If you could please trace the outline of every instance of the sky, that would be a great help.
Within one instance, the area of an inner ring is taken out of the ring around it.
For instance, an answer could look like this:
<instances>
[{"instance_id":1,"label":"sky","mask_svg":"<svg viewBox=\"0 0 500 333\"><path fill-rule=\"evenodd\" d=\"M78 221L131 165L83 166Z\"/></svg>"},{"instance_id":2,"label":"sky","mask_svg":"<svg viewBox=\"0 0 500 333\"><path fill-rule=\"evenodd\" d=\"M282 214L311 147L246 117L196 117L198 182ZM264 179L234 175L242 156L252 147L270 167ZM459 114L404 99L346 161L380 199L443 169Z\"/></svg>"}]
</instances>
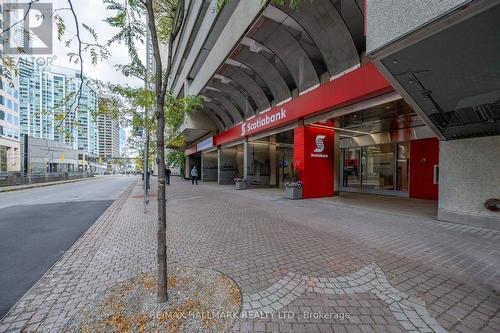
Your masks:
<instances>
[{"instance_id":1,"label":"sky","mask_svg":"<svg viewBox=\"0 0 500 333\"><path fill-rule=\"evenodd\" d=\"M129 59L127 49L124 45L114 44L110 48L111 54L108 59L98 62L95 66L91 64L89 56L84 57L84 75L89 78L96 79L106 82L125 84L132 86L142 86L144 82L136 78L123 76L114 66L117 64L125 64L129 63ZM102 0L72 0L79 21L81 25L83 23L93 28L97 33L99 43L105 44L118 30L111 27L103 20L113 12L108 11ZM57 34L54 29L53 42L54 40L53 54L54 56L53 65L72 68L80 70L79 64L71 63L67 54L70 52L76 52L78 44L74 41L69 48L65 45L64 40L75 35L75 24L71 11L63 10L58 12L64 20L66 25L66 36L62 42L57 39ZM52 0L54 9L68 7L67 0ZM131 134L131 128L125 128L121 135L120 146L124 145L125 141L122 135L129 137ZM87 31L80 29L84 41L91 41L90 35ZM142 61L145 61L145 57L146 49L144 45L138 44L140 54L144 56ZM132 156L135 152L129 152Z\"/></svg>"},{"instance_id":2,"label":"sky","mask_svg":"<svg viewBox=\"0 0 500 333\"><path fill-rule=\"evenodd\" d=\"M75 21L72 13L69 9L69 5L68 0L40 0L40 3L51 3L53 7L52 10L63 18L66 27L66 31L60 42L58 39L56 24L53 23L53 32L52 36L53 44L52 55L43 55L44 60L50 56L52 65L80 70L80 64L72 62L67 53L77 53L78 49L78 44L76 38L76 30ZM88 54L83 54L83 70L84 76L90 79L96 79L105 83L109 82L117 84L127 84L134 87L144 85L143 81L133 77L126 77L122 75L120 71L115 68L115 65L120 64L124 65L130 62L126 46L114 43L109 49L110 53L108 58L103 60L99 60L97 64L93 65ZM95 42L88 31L82 28L82 24L92 27L96 31L98 38L97 44L106 44L109 39L118 32L118 29L113 28L103 20L115 13L108 10L102 0L71 0L80 25L80 35L83 42ZM39 11L33 10L30 13L30 21L34 26L42 20ZM146 56L146 46L140 43L136 45L144 63ZM130 129L125 127L126 137L130 136ZM70 45L66 45L66 40L73 40ZM0 4L4 4L4 0L0 0ZM21 0L18 2L27 2L27 0ZM44 43L34 46L39 47ZM49 20L53 20L52 16Z\"/></svg>"},{"instance_id":3,"label":"sky","mask_svg":"<svg viewBox=\"0 0 500 333\"><path fill-rule=\"evenodd\" d=\"M114 65L119 64L127 64L129 61L127 50L124 45L114 44L110 48L111 54L109 58L93 66L89 57L84 58L84 75L91 78L114 83L129 84L132 86L144 85L141 81L135 78L128 78L123 76L120 72L115 69ZM103 20L113 12L107 10L102 0L74 0L72 1L80 23L84 23L93 28L97 33L99 43L104 44L118 31L111 27ZM55 57L53 64L59 66L79 69L79 65L71 63L67 55L69 52L77 52L77 43L73 42L69 48L65 46L64 41L60 42L57 38L55 31L53 36L54 44L53 52ZM67 34L66 39L74 35L76 30L73 17L71 11L67 10L61 10L57 12L65 21ZM52 0L54 9L63 8L67 8L68 4L66 0ZM81 33L84 41L91 41L89 33L85 30ZM139 51L145 57L145 45L138 45Z\"/></svg>"}]
</instances>

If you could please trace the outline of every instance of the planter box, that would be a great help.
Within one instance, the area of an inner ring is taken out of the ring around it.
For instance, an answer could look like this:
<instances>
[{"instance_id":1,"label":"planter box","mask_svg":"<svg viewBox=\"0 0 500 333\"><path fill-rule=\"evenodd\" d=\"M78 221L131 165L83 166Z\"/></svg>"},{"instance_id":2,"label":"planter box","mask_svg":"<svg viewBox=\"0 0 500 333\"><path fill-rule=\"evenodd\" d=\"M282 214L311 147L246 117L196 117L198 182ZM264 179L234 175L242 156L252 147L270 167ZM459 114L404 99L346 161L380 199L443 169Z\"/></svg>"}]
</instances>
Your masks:
<instances>
[{"instance_id":1,"label":"planter box","mask_svg":"<svg viewBox=\"0 0 500 333\"><path fill-rule=\"evenodd\" d=\"M302 188L292 187L287 187L286 190L286 198L293 200L302 199Z\"/></svg>"},{"instance_id":2,"label":"planter box","mask_svg":"<svg viewBox=\"0 0 500 333\"><path fill-rule=\"evenodd\" d=\"M238 182L234 183L236 184L236 190L245 190L247 187L247 185L245 181L240 181L242 182Z\"/></svg>"}]
</instances>

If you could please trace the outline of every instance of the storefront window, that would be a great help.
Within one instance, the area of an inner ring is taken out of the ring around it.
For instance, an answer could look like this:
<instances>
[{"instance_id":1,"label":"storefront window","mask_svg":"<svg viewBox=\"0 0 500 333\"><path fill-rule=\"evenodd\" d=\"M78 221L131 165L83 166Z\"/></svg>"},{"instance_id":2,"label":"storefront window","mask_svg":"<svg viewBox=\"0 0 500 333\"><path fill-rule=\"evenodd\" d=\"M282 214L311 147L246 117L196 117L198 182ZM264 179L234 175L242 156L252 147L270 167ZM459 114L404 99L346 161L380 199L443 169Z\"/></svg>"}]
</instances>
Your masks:
<instances>
[{"instance_id":1,"label":"storefront window","mask_svg":"<svg viewBox=\"0 0 500 333\"><path fill-rule=\"evenodd\" d=\"M202 179L204 182L211 181L217 181L218 174L217 176L218 169L217 152L218 151L212 151L210 152L202 153Z\"/></svg>"},{"instance_id":2,"label":"storefront window","mask_svg":"<svg viewBox=\"0 0 500 333\"><path fill-rule=\"evenodd\" d=\"M408 192L409 186L409 142L403 142L396 144L375 145L358 148L347 148L343 149L343 188L355 188L371 191L398 190L396 191Z\"/></svg>"},{"instance_id":3,"label":"storefront window","mask_svg":"<svg viewBox=\"0 0 500 333\"><path fill-rule=\"evenodd\" d=\"M397 148L398 152L397 163L397 179L396 190L401 191L408 192L409 166L409 145L408 141L403 143L398 143Z\"/></svg>"},{"instance_id":4,"label":"storefront window","mask_svg":"<svg viewBox=\"0 0 500 333\"><path fill-rule=\"evenodd\" d=\"M361 188L361 179L360 156L360 148L350 148L348 149L344 149L344 165L343 186L348 187Z\"/></svg>"},{"instance_id":5,"label":"storefront window","mask_svg":"<svg viewBox=\"0 0 500 333\"><path fill-rule=\"evenodd\" d=\"M269 137L257 140L248 143L248 169L247 173L248 177L248 184L256 186L269 186L271 173L270 148Z\"/></svg>"},{"instance_id":6,"label":"storefront window","mask_svg":"<svg viewBox=\"0 0 500 333\"><path fill-rule=\"evenodd\" d=\"M276 134L275 138L276 144L276 156L277 162L275 165L277 169L276 176L276 180L275 185L282 187L284 187L287 182L293 181L295 176L293 167L294 151L293 141L294 141L294 130L289 130Z\"/></svg>"},{"instance_id":7,"label":"storefront window","mask_svg":"<svg viewBox=\"0 0 500 333\"><path fill-rule=\"evenodd\" d=\"M293 181L295 176L293 166L293 147L288 147L280 143L277 147L277 155L278 161L277 165L278 169L277 175L278 173L277 186L284 187L287 182Z\"/></svg>"},{"instance_id":8,"label":"storefront window","mask_svg":"<svg viewBox=\"0 0 500 333\"><path fill-rule=\"evenodd\" d=\"M243 163L243 145L241 144L236 146L221 149L220 166L220 183L222 184L226 183L227 184L233 183L236 177L243 178L244 174Z\"/></svg>"},{"instance_id":9,"label":"storefront window","mask_svg":"<svg viewBox=\"0 0 500 333\"><path fill-rule=\"evenodd\" d=\"M394 183L395 147L392 143L386 145L368 146L362 148L362 180L363 188L378 190L394 190Z\"/></svg>"}]
</instances>

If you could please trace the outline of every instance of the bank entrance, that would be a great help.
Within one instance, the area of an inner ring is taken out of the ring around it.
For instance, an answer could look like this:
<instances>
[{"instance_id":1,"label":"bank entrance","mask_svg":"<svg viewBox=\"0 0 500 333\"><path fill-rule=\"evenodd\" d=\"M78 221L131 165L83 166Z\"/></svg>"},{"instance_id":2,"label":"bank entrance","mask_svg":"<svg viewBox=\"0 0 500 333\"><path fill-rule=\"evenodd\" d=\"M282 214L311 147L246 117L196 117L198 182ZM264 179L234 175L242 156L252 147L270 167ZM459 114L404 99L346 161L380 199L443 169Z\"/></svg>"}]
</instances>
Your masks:
<instances>
[{"instance_id":1,"label":"bank entrance","mask_svg":"<svg viewBox=\"0 0 500 333\"><path fill-rule=\"evenodd\" d=\"M287 129L277 133L251 138L242 142L237 142L230 145L221 146L219 150L218 163L218 182L221 184L232 184L236 178L246 179L248 187L284 187L286 183L294 179L295 173L293 160L294 154L294 133L293 129Z\"/></svg>"},{"instance_id":2,"label":"bank entrance","mask_svg":"<svg viewBox=\"0 0 500 333\"><path fill-rule=\"evenodd\" d=\"M329 119L334 126L339 137L340 154L336 166L340 168L340 190L346 192L357 192L426 199L437 199L438 189L439 141L430 129L404 100L399 98L394 100L374 105L346 115Z\"/></svg>"},{"instance_id":3,"label":"bank entrance","mask_svg":"<svg viewBox=\"0 0 500 333\"><path fill-rule=\"evenodd\" d=\"M284 187L286 183L292 181L296 175L293 162L294 152L294 132L292 128L284 131L261 138L249 140L247 144L247 168L248 166L246 177L249 187Z\"/></svg>"}]
</instances>

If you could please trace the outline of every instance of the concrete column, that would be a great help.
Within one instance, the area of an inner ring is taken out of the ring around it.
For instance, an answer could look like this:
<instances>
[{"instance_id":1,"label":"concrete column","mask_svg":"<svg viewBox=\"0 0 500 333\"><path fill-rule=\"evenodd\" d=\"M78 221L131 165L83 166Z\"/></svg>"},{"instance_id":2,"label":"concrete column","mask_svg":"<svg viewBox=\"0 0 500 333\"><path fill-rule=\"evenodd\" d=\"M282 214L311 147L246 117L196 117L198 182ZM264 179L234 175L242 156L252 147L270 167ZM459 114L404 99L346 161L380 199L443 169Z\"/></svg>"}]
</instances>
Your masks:
<instances>
[{"instance_id":1,"label":"concrete column","mask_svg":"<svg viewBox=\"0 0 500 333\"><path fill-rule=\"evenodd\" d=\"M244 166L244 179L247 179L248 175L248 139L246 138L243 144L243 150L244 158L243 162Z\"/></svg>"},{"instance_id":2,"label":"concrete column","mask_svg":"<svg viewBox=\"0 0 500 333\"><path fill-rule=\"evenodd\" d=\"M185 179L189 179L190 177L190 158L189 156L185 156L185 170L184 177Z\"/></svg>"},{"instance_id":3,"label":"concrete column","mask_svg":"<svg viewBox=\"0 0 500 333\"><path fill-rule=\"evenodd\" d=\"M276 154L277 150L276 143L276 135L272 135L269 139L269 147L270 169L270 186L275 186L278 184L277 180L278 176L276 171L277 169L277 161Z\"/></svg>"},{"instance_id":4,"label":"concrete column","mask_svg":"<svg viewBox=\"0 0 500 333\"><path fill-rule=\"evenodd\" d=\"M204 167L204 157L203 153L201 153L200 160L201 161L200 168L199 173L200 171L200 181L203 182L204 182L204 171L203 173Z\"/></svg>"},{"instance_id":5,"label":"concrete column","mask_svg":"<svg viewBox=\"0 0 500 333\"><path fill-rule=\"evenodd\" d=\"M500 136L485 137L459 140L440 141L439 168L439 186L438 219L446 221L468 224L500 230L500 213L486 209L483 204L489 199L500 199L500 188L499 184L500 174L499 162L500 158Z\"/></svg>"},{"instance_id":6,"label":"concrete column","mask_svg":"<svg viewBox=\"0 0 500 333\"><path fill-rule=\"evenodd\" d=\"M341 173L340 160L341 162L340 145L340 135L336 132L335 131L334 138L334 150L333 154L334 158L334 196L336 196L340 195L341 183L342 185Z\"/></svg>"},{"instance_id":7,"label":"concrete column","mask_svg":"<svg viewBox=\"0 0 500 333\"><path fill-rule=\"evenodd\" d=\"M217 182L220 186L221 182L221 172L222 152L222 148L220 147L218 147L217 152L217 163L218 167L217 176Z\"/></svg>"}]
</instances>

